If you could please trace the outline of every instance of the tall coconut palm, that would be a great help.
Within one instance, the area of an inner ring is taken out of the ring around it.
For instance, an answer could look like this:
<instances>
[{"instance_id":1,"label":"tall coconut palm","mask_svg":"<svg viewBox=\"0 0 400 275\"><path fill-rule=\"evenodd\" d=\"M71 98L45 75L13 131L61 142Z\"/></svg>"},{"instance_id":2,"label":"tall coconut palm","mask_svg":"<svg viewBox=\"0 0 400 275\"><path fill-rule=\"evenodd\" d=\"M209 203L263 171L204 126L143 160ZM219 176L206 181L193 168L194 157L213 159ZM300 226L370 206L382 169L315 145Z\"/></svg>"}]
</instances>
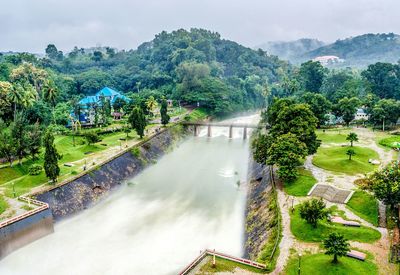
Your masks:
<instances>
[{"instance_id":1,"label":"tall coconut palm","mask_svg":"<svg viewBox=\"0 0 400 275\"><path fill-rule=\"evenodd\" d=\"M37 99L38 98L38 94L36 90L29 84L26 86L25 87L22 100L22 104L25 108L30 107L32 106Z\"/></svg>"},{"instance_id":2,"label":"tall coconut palm","mask_svg":"<svg viewBox=\"0 0 400 275\"><path fill-rule=\"evenodd\" d=\"M44 92L44 96L45 100L51 104L54 110L56 99L58 95L58 91L53 82L49 80L48 80L45 85Z\"/></svg>"},{"instance_id":3,"label":"tall coconut palm","mask_svg":"<svg viewBox=\"0 0 400 275\"><path fill-rule=\"evenodd\" d=\"M152 114L153 116L153 110L158 107L156 106L158 105L156 100L155 100L153 96L151 96L147 99L146 104L146 105L151 115Z\"/></svg>"},{"instance_id":4,"label":"tall coconut palm","mask_svg":"<svg viewBox=\"0 0 400 275\"><path fill-rule=\"evenodd\" d=\"M14 121L16 118L17 105L21 105L23 104L24 96L24 90L22 86L23 85L18 84L14 84L10 90L9 89L8 97L10 101L13 105L14 106L13 110L14 114Z\"/></svg>"}]
</instances>

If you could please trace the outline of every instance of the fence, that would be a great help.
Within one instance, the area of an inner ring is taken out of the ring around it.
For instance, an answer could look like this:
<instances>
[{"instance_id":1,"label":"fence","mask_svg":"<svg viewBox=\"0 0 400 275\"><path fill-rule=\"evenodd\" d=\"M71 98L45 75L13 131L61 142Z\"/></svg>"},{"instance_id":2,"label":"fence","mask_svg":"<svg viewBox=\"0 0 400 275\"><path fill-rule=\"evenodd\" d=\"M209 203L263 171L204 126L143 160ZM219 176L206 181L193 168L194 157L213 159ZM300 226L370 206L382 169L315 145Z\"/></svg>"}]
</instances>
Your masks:
<instances>
[{"instance_id":1,"label":"fence","mask_svg":"<svg viewBox=\"0 0 400 275\"><path fill-rule=\"evenodd\" d=\"M198 264L208 255L212 256L216 255L215 256L235 262L249 266L260 269L265 269L267 265L246 259L241 258L218 252L207 249L203 252L179 273L179 275L183 275L187 274Z\"/></svg>"},{"instance_id":2,"label":"fence","mask_svg":"<svg viewBox=\"0 0 400 275\"><path fill-rule=\"evenodd\" d=\"M0 223L0 228L7 226L13 223L17 222L35 214L40 212L49 208L49 205L46 203L40 201L25 197L21 196L19 199L28 203L31 203L39 207L29 211L17 216L11 218Z\"/></svg>"}]
</instances>

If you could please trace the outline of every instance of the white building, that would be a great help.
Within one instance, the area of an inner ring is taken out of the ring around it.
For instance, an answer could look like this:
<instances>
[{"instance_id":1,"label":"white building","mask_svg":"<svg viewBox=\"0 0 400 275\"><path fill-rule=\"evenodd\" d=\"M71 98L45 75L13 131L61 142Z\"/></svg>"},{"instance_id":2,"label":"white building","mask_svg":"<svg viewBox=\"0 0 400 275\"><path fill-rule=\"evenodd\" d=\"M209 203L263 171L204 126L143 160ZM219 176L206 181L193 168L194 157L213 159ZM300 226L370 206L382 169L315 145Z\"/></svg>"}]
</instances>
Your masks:
<instances>
[{"instance_id":1,"label":"white building","mask_svg":"<svg viewBox=\"0 0 400 275\"><path fill-rule=\"evenodd\" d=\"M363 120L367 120L369 119L369 115L366 113L364 109L360 108L358 108L356 112L354 120L356 121Z\"/></svg>"}]
</instances>

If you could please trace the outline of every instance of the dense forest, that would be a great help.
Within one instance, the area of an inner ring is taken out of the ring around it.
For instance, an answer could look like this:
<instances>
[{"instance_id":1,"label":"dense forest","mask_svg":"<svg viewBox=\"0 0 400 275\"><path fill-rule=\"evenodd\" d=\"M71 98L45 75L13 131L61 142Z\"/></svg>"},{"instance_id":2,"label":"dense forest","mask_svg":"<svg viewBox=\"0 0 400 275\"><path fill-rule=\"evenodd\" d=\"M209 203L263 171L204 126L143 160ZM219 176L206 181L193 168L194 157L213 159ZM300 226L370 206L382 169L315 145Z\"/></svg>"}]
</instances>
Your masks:
<instances>
[{"instance_id":1,"label":"dense forest","mask_svg":"<svg viewBox=\"0 0 400 275\"><path fill-rule=\"evenodd\" d=\"M258 108L264 104L263 93L266 86L280 81L291 69L286 62L281 61L277 57L268 55L262 50L256 51L242 46L234 42L222 39L219 34L200 29L193 29L189 31L179 30L170 33L164 32L157 35L152 41L144 43L135 50L121 51L108 47L86 49L75 47L70 53L64 53L51 44L46 49L46 56L41 58L29 53L6 55L0 56L0 80L2 85L0 90L1 118L6 121L12 118L14 111L25 110L33 120L39 119L35 116L45 115L52 108L65 116L83 96L92 95L105 86L121 91L135 100L152 96L158 100L163 97L195 105L199 105L209 110L213 115L222 115L243 110ZM50 120L47 118L39 118L41 122Z\"/></svg>"}]
</instances>

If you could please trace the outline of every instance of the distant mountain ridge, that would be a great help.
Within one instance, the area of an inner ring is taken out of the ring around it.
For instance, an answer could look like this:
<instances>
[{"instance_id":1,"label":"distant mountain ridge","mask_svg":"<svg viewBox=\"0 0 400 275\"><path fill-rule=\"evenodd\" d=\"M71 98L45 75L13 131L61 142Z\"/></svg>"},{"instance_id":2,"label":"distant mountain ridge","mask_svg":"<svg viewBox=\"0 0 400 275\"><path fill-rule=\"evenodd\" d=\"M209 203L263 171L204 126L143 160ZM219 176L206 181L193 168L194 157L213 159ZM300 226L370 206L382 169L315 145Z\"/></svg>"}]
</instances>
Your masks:
<instances>
[{"instance_id":1,"label":"distant mountain ridge","mask_svg":"<svg viewBox=\"0 0 400 275\"><path fill-rule=\"evenodd\" d=\"M293 41L283 41L269 42L260 45L255 48L260 48L264 50L269 54L278 56L282 59L285 59L290 61L297 58L298 56L306 53L326 45L327 44L316 39L304 38Z\"/></svg>"},{"instance_id":2,"label":"distant mountain ridge","mask_svg":"<svg viewBox=\"0 0 400 275\"><path fill-rule=\"evenodd\" d=\"M307 51L298 50L297 54L292 51L285 52L286 47L281 47L281 52L277 54L280 58L285 59L297 64L312 59L323 56L338 56L343 62L332 64L329 66L338 67L364 67L377 62L382 62L397 63L400 59L400 35L392 33L375 34L370 33L344 39L343 40L339 39L333 43L314 48ZM273 45L278 45L283 42L269 42ZM306 41L310 39L300 39L299 41ZM294 42L286 42L290 44Z\"/></svg>"},{"instance_id":3,"label":"distant mountain ridge","mask_svg":"<svg viewBox=\"0 0 400 275\"><path fill-rule=\"evenodd\" d=\"M393 33L386 34L366 34L337 41L329 45L324 46L311 51L299 56L299 58L304 60L311 59L319 56L332 55L338 56L339 58L344 59L343 65L352 66L365 66L372 63L381 62L397 63L400 58L400 36Z\"/></svg>"}]
</instances>

